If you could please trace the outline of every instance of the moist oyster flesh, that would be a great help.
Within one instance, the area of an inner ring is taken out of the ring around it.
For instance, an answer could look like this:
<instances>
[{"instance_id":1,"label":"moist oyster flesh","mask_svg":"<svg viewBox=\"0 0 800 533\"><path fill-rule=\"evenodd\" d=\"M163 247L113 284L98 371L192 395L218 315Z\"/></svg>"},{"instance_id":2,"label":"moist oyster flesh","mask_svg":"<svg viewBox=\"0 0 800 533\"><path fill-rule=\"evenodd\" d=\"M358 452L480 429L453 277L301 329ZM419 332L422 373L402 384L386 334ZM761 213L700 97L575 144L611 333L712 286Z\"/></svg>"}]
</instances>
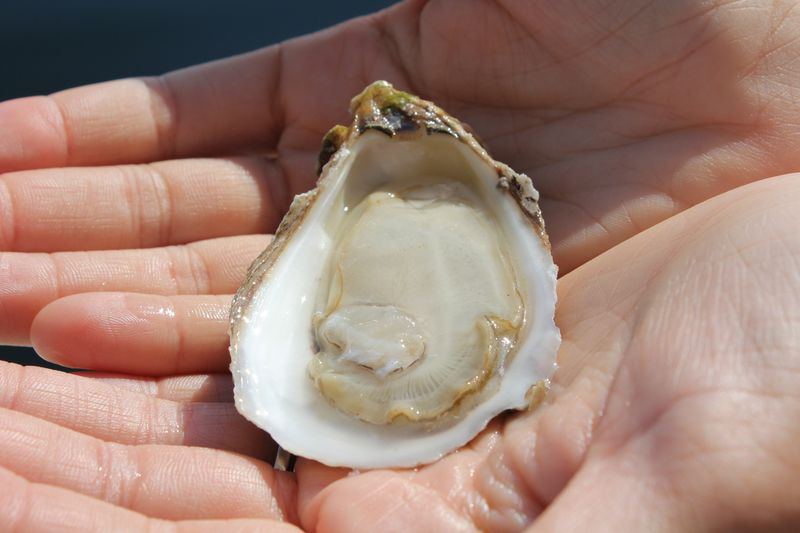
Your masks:
<instances>
[{"instance_id":1,"label":"moist oyster flesh","mask_svg":"<svg viewBox=\"0 0 800 533\"><path fill-rule=\"evenodd\" d=\"M237 408L290 452L336 466L362 467L411 466L431 461L471 440L500 411L527 407L529 390L548 379L554 369L559 336L553 321L556 273L530 179L491 159L457 121L429 103L378 82L354 100L355 121L351 129L337 127L327 136L322 160L325 164L317 189L296 198L271 245L254 264L232 308L231 351Z\"/></svg>"},{"instance_id":2,"label":"moist oyster flesh","mask_svg":"<svg viewBox=\"0 0 800 533\"><path fill-rule=\"evenodd\" d=\"M365 421L380 424L408 421L433 421L452 409L466 395L481 389L514 342L523 321L523 308L502 236L496 229L493 217L465 185L458 182L435 183L421 184L394 192L383 190L371 193L344 217L354 222L343 224L328 270L331 276L325 310L315 315L314 326L320 351L313 358L308 369L321 393L340 409Z\"/></svg>"}]
</instances>

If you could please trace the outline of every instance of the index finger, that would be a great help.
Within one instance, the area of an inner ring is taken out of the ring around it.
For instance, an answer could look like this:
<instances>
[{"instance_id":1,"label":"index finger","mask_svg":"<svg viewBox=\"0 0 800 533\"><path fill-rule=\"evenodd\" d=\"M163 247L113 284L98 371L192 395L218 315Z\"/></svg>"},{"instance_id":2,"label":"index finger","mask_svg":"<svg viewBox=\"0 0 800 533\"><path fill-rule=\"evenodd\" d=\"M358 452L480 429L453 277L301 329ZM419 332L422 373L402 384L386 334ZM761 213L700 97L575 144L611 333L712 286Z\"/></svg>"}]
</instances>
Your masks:
<instances>
[{"instance_id":1,"label":"index finger","mask_svg":"<svg viewBox=\"0 0 800 533\"><path fill-rule=\"evenodd\" d=\"M48 96L27 97L0 103L0 172L46 167L143 162L190 154L218 153L247 150L256 146L266 150L276 143L281 128L279 87L281 46L277 45L251 53L173 72L161 77L117 80L67 90Z\"/></svg>"},{"instance_id":2,"label":"index finger","mask_svg":"<svg viewBox=\"0 0 800 533\"><path fill-rule=\"evenodd\" d=\"M356 19L322 32L238 56L172 72L160 77L112 81L64 91L48 97L26 98L0 103L0 172L60 166L88 166L146 162L174 158L253 153L288 153L316 148L324 132L339 121L347 120L347 102L367 83L376 79L400 80L406 86L404 68L393 55L394 47L414 47L413 37L404 36L400 44L394 42L399 37L388 37L382 27L383 21L405 19L411 25L419 9L412 3L401 2L375 16Z\"/></svg>"}]
</instances>

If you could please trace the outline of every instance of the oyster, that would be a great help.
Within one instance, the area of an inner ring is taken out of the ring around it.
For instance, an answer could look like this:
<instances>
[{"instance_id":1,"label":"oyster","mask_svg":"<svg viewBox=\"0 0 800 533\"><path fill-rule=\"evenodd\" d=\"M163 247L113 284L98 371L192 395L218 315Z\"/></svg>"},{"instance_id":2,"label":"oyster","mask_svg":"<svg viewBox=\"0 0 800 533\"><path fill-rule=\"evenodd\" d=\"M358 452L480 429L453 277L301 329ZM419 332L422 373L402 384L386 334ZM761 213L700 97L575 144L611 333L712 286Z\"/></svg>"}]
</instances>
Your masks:
<instances>
[{"instance_id":1,"label":"oyster","mask_svg":"<svg viewBox=\"0 0 800 533\"><path fill-rule=\"evenodd\" d=\"M375 82L352 100L353 126L336 126L324 137L317 188L295 198L272 243L254 263L234 300L231 316L231 363L237 409L290 452L331 465L361 468L408 467L430 462L471 440L500 411L526 408L554 371L560 336L554 322L556 272L531 179L493 160L462 124L431 103L395 89L386 82Z\"/></svg>"}]
</instances>

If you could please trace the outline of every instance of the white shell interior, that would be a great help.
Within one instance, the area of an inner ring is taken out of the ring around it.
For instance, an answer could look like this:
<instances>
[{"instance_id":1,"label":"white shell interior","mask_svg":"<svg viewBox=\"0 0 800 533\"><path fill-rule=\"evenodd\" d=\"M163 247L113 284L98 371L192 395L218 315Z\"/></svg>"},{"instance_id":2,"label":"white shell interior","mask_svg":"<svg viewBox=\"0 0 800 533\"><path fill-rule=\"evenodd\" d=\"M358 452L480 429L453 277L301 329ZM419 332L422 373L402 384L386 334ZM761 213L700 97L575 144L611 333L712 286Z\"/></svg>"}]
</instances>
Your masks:
<instances>
[{"instance_id":1,"label":"white shell interior","mask_svg":"<svg viewBox=\"0 0 800 533\"><path fill-rule=\"evenodd\" d=\"M269 433L281 447L295 454L331 465L357 468L408 467L430 462L471 440L495 416L505 410L526 407L529 387L552 376L560 337L554 322L556 269L549 252L508 192L497 187L497 172L464 144L441 133L407 141L392 139L379 132L366 131L349 152L337 154L337 168L322 184L317 198L249 304L233 346L232 370L238 410L254 423ZM431 430L428 424L373 425L345 415L328 403L316 389L306 371L314 349L312 319L328 259L334 248L337 229L346 210L375 189L402 176L430 175L465 182L488 201L505 236L526 310L526 322L512 360L508 364L498 392L474 408L455 423Z\"/></svg>"}]
</instances>

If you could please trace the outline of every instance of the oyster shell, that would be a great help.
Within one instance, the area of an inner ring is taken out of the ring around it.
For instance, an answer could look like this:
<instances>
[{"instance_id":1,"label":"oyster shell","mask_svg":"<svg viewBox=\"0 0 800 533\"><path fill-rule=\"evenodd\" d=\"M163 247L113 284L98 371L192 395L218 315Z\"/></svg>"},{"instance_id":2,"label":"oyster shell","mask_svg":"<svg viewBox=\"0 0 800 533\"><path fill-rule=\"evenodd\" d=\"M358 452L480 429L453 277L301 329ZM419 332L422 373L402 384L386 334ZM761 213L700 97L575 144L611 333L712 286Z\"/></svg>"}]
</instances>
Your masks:
<instances>
[{"instance_id":1,"label":"oyster shell","mask_svg":"<svg viewBox=\"0 0 800 533\"><path fill-rule=\"evenodd\" d=\"M560 336L554 323L556 271L531 179L493 160L461 123L431 103L395 89L386 82L374 82L352 101L353 126L336 126L326 135L320 156L318 188L296 197L268 249L255 261L234 300L231 316L231 363L237 409L290 452L331 465L361 468L408 467L430 462L471 440L492 418L504 410L526 408L554 371Z\"/></svg>"}]
</instances>

